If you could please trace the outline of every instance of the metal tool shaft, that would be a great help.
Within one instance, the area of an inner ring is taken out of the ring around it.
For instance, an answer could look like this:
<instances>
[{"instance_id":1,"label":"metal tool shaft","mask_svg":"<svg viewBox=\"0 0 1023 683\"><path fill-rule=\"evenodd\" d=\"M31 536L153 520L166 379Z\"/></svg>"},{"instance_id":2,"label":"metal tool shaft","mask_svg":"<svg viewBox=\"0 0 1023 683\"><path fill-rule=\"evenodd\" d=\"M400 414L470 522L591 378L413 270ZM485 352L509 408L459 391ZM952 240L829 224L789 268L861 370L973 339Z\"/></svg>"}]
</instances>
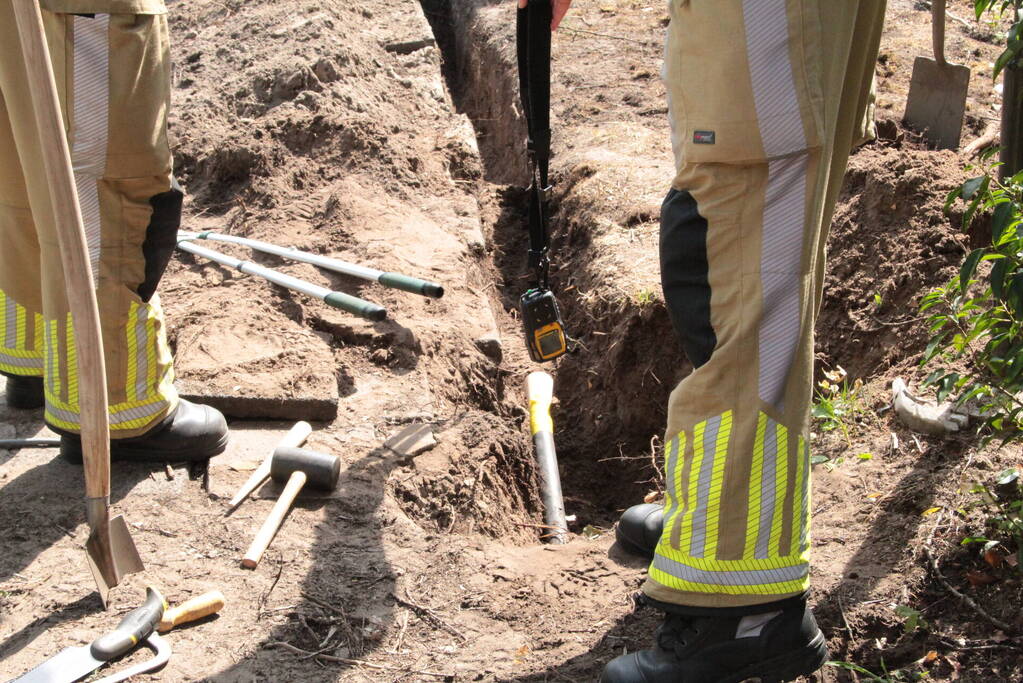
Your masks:
<instances>
[{"instance_id":1,"label":"metal tool shaft","mask_svg":"<svg viewBox=\"0 0 1023 683\"><path fill-rule=\"evenodd\" d=\"M185 240L179 240L177 247L182 250L250 275L258 276L282 287L296 291L321 300L334 307L373 321L383 320L387 314L386 309L374 303L340 292L335 291L251 262L239 259L193 244Z\"/></svg>"},{"instance_id":2,"label":"metal tool shaft","mask_svg":"<svg viewBox=\"0 0 1023 683\"><path fill-rule=\"evenodd\" d=\"M255 250L314 265L322 268L354 277L380 283L385 286L433 298L441 298L444 293L443 287L436 283L396 273L392 273L292 248L284 247L252 239L206 231L197 233L179 232L179 239L200 239L232 243L243 245Z\"/></svg>"}]
</instances>

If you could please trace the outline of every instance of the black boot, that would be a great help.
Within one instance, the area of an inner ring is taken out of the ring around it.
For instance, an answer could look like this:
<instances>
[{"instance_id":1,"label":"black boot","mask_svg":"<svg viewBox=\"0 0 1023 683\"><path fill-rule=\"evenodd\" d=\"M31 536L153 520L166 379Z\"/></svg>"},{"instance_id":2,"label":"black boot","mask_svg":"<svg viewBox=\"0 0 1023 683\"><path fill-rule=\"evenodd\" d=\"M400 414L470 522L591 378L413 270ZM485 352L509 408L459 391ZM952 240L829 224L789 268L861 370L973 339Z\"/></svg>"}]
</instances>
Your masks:
<instances>
[{"instance_id":1,"label":"black boot","mask_svg":"<svg viewBox=\"0 0 1023 683\"><path fill-rule=\"evenodd\" d=\"M7 378L5 392L7 405L13 408L22 409L37 409L43 407L45 401L42 377L22 376L5 373L1 373Z\"/></svg>"},{"instance_id":2,"label":"black boot","mask_svg":"<svg viewBox=\"0 0 1023 683\"><path fill-rule=\"evenodd\" d=\"M661 536L663 524L663 506L659 504L645 503L630 507L623 513L616 529L616 538L619 544L628 552L650 558L654 556L655 550Z\"/></svg>"},{"instance_id":3,"label":"black boot","mask_svg":"<svg viewBox=\"0 0 1023 683\"><path fill-rule=\"evenodd\" d=\"M748 679L759 679L761 683L782 683L810 674L822 666L828 655L824 638L805 602L805 595L773 603L751 607L714 609L684 607L647 600L652 604L667 611L665 620L655 633L656 647L620 656L607 664L600 679L601 683L740 683Z\"/></svg>"},{"instance_id":4,"label":"black boot","mask_svg":"<svg viewBox=\"0 0 1023 683\"><path fill-rule=\"evenodd\" d=\"M228 439L228 429L224 416L217 410L209 406L194 403L181 399L176 409L162 421L143 435L126 439L111 440L111 460L130 460L146 462L180 462L206 460L225 451ZM83 458L80 437L52 427L61 437L60 455L73 464L82 464Z\"/></svg>"}]
</instances>

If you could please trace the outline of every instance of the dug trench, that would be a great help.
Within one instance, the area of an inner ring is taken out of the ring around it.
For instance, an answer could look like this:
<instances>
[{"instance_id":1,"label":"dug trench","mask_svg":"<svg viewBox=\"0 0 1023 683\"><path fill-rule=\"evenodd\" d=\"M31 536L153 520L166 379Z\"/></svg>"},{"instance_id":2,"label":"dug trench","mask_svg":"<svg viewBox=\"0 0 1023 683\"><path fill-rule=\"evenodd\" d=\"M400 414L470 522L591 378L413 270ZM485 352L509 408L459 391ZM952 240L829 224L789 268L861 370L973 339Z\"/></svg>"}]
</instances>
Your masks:
<instances>
[{"instance_id":1,"label":"dug trench","mask_svg":"<svg viewBox=\"0 0 1023 683\"><path fill-rule=\"evenodd\" d=\"M962 208L945 209L946 195L965 180L969 159L952 152L936 152L900 122L911 72L905 55L927 38L926 19L910 3L892 2L877 67L877 139L854 151L830 229L829 264L817 329L817 378L844 368L850 388L862 381L846 438L825 421L814 421L815 513L814 604L835 658L889 671L904 666L937 679L958 678L980 681L1020 675L1017 655L980 615L949 597L945 587L924 569L923 548L934 543L936 529L923 523L935 510L963 503L977 462L982 472L1014 465L1011 451L983 447L968 438L930 439L912 434L890 412L890 383L897 375L919 384L927 373L919 364L929 336L916 306L924 293L947 282L970 249L983 243L983 232L961 232ZM604 3L599 8L582 5L555 38L552 100L554 140L552 219L553 284L580 351L555 365L559 456L568 508L588 524L610 525L624 507L660 495L664 482L658 456L668 394L691 369L675 339L659 289L656 255L658 206L673 173L663 88L656 78L666 16L640 3ZM444 57L444 72L456 105L472 119L483 164L482 207L498 287L493 298L505 334L517 332L517 297L530 282L525 260L525 125L518 98L513 25L507 8L486 0L422 0ZM626 646L645 646L649 614L627 616L590 655L574 660L575 672L591 674L592 658L624 632ZM993 98L980 74L972 82L964 142L981 134L991 121ZM947 564L983 574L984 564L958 548L958 533L977 521L968 516L937 534ZM978 593L990 611L1021 589L1011 572L993 588L980 588L960 578L963 593ZM993 46L963 31L949 46L961 59L983 59ZM910 604L941 622L932 634L907 629L896 607ZM505 352L505 365L520 375L531 367L520 345ZM827 668L823 678L856 680L854 675ZM998 607L996 612L1018 626L1019 615ZM976 652L998 652L991 661ZM949 642L968 643L962 651Z\"/></svg>"},{"instance_id":2,"label":"dug trench","mask_svg":"<svg viewBox=\"0 0 1023 683\"><path fill-rule=\"evenodd\" d=\"M487 0L239 1L196 0L171 12L176 65L172 127L178 172L187 188L186 228L230 232L441 281L448 293L432 302L226 245L216 248L386 305L390 320L374 324L186 255L176 259L162 288L182 387L195 396L230 397L240 417L286 417L290 422L232 419L233 447L204 473L126 466L116 472L115 495L150 569L115 591L115 612L132 608L145 580L156 581L174 603L217 587L229 601L219 618L170 634L176 654L160 678L171 681L587 681L616 654L648 645L657 615L634 607L645 564L617 550L610 528L621 509L661 490L657 461L667 395L689 368L675 340L659 291L656 217L672 171L663 89L656 77L666 12L636 2L578 3L555 41L553 246L555 288L580 351L548 368L556 377L555 425L567 510L577 518L569 546L540 546L541 520L522 387L529 363L516 314L517 297L528 284L525 262L523 121L519 115L511 3ZM876 458L816 469L814 603L835 659L900 668L936 648L931 678L982 681L1019 678L1013 649L954 653L927 632L906 633L890 605L914 602L951 639L988 629L929 580L913 548L928 535L920 516L956 489L963 454L994 469L1004 456L975 450L968 441L915 440L885 412L887 383L895 373L919 380L916 362L927 340L913 313L916 296L954 271L968 240L941 210L943 195L963 178L959 156L930 151L893 120L908 81L904 55L927 39L926 13L894 1L879 72L880 139L855 153L833 225L832 256L819 330L820 368L842 366L866 383L853 446L834 432L817 433L814 451L832 463L869 449ZM91 598L89 576L75 572L87 532L77 498L53 493L80 490L78 471L56 459L32 459L23 451L0 459L0 534L11 541L0 562L0 673L16 675L67 645L83 644L111 622ZM340 455L344 472L337 492L299 503L256 572L242 571L236 563L279 489L269 485L230 517L222 517L227 498L296 418L278 411L296 403L322 411L308 446ZM417 422L432 427L438 446L411 458L382 448L384 437ZM5 429L26 437L42 428L36 416L0 408ZM954 50L990 56L993 47L956 33ZM971 129L978 133L991 96L973 92ZM976 597L1012 606L997 584ZM887 450L891 433L914 448ZM817 680L854 680L828 668Z\"/></svg>"}]
</instances>

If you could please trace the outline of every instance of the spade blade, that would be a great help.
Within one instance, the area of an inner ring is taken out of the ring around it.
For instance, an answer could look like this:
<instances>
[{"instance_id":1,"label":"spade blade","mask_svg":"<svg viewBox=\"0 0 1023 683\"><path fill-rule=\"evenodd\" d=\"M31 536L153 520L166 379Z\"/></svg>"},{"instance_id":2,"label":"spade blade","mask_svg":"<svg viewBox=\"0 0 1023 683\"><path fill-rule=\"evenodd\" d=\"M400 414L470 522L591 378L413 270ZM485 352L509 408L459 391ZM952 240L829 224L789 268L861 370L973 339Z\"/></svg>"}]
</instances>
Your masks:
<instances>
[{"instance_id":1,"label":"spade blade","mask_svg":"<svg viewBox=\"0 0 1023 683\"><path fill-rule=\"evenodd\" d=\"M109 525L99 525L92 530L86 544L89 563L102 603L106 608L110 588L118 585L124 575L144 571L144 566L122 515L117 515L109 520Z\"/></svg>"},{"instance_id":2,"label":"spade blade","mask_svg":"<svg viewBox=\"0 0 1023 683\"><path fill-rule=\"evenodd\" d=\"M920 132L938 149L957 149L960 141L971 72L968 67L949 63L941 64L930 58L916 57L904 119L907 125Z\"/></svg>"}]
</instances>

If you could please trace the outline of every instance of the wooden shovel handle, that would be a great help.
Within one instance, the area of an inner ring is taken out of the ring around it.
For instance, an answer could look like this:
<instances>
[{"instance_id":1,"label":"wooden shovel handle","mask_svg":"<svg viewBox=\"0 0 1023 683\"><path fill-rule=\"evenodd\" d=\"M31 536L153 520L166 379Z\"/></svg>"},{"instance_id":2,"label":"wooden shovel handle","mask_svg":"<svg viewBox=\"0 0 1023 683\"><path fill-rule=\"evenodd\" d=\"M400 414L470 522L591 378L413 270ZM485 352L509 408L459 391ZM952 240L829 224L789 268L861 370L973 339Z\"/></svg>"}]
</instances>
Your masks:
<instances>
[{"instance_id":1,"label":"wooden shovel handle","mask_svg":"<svg viewBox=\"0 0 1023 683\"><path fill-rule=\"evenodd\" d=\"M291 475L283 491L253 541L241 562L243 567L253 569L258 565L262 555L274 537L298 494L306 482L307 478L305 472L297 471Z\"/></svg>"},{"instance_id":2,"label":"wooden shovel handle","mask_svg":"<svg viewBox=\"0 0 1023 683\"><path fill-rule=\"evenodd\" d=\"M18 0L11 3L14 9L26 67L39 140L58 238L67 296L74 323L79 379L80 413L86 494L87 498L108 498L110 490L109 434L105 367L96 294L69 150L41 16L37 0Z\"/></svg>"},{"instance_id":3,"label":"wooden shovel handle","mask_svg":"<svg viewBox=\"0 0 1023 683\"><path fill-rule=\"evenodd\" d=\"M932 0L932 35L934 55L937 64L942 67L947 64L944 53L945 43L946 17L946 0Z\"/></svg>"}]
</instances>

